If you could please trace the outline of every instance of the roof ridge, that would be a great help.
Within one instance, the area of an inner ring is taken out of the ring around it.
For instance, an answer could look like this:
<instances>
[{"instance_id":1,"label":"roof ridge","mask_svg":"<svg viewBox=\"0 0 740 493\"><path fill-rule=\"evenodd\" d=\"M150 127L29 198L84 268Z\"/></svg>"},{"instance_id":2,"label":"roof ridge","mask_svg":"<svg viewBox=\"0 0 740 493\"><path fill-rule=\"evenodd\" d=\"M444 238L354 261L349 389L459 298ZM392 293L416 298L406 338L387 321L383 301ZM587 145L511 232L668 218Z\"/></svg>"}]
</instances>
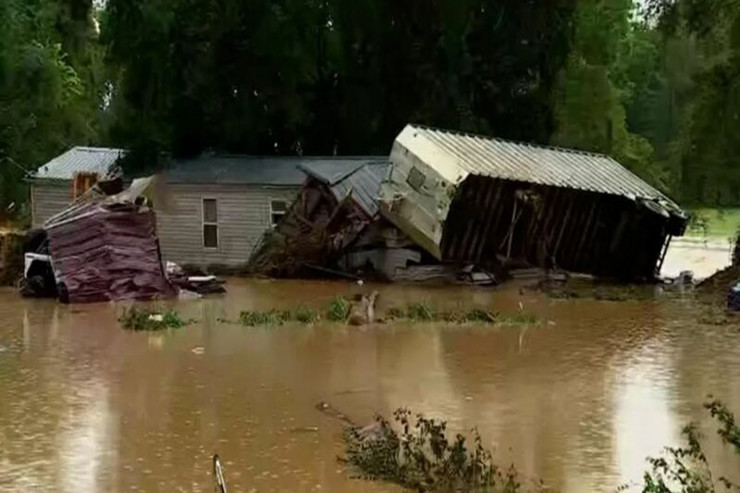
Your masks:
<instances>
[{"instance_id":1,"label":"roof ridge","mask_svg":"<svg viewBox=\"0 0 740 493\"><path fill-rule=\"evenodd\" d=\"M125 151L124 149L116 148L101 147L89 146L75 146L70 149L66 152L72 151L95 152L115 152L120 153Z\"/></svg>"},{"instance_id":2,"label":"roof ridge","mask_svg":"<svg viewBox=\"0 0 740 493\"><path fill-rule=\"evenodd\" d=\"M191 160L204 158L209 159L238 158L259 160L274 159L301 160L331 160L335 161L350 160L355 160L359 161L366 160L388 160L388 156L374 155L328 156L320 155L264 155L242 154L228 153L226 154L200 154L202 155L186 158L174 158L175 161L182 160Z\"/></svg>"},{"instance_id":3,"label":"roof ridge","mask_svg":"<svg viewBox=\"0 0 740 493\"><path fill-rule=\"evenodd\" d=\"M607 154L598 152L543 144L534 143L484 135L484 134L446 129L420 124L412 124L408 126L421 129L447 133L449 134L470 137L481 138L487 140L529 147L549 150L571 154L578 154L615 160Z\"/></svg>"}]
</instances>

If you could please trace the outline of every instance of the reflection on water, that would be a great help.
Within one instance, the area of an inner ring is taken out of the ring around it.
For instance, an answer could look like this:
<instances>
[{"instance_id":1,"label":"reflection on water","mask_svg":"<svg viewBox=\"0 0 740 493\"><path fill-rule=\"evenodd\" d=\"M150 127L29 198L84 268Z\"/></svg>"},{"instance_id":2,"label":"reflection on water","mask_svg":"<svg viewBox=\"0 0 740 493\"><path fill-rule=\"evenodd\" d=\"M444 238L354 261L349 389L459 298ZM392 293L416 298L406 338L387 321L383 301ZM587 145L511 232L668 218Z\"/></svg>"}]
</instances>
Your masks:
<instances>
[{"instance_id":1,"label":"reflection on water","mask_svg":"<svg viewBox=\"0 0 740 493\"><path fill-rule=\"evenodd\" d=\"M464 431L476 425L501 464L515 463L527 476L541 477L560 491L610 491L622 483L639 480L647 457L678 441L682 425L694 419L703 425L710 459L724 473L739 469L738 459L719 445L700 405L710 391L740 411L740 348L738 327L702 326L700 311L690 299L659 299L645 302L557 301L533 295L520 295L517 289L489 290L382 287L381 302L387 304L423 299L447 306L478 304L514 312L520 303L547 322L534 327L493 329L402 325L362 329L331 326L250 329L218 323L218 318L235 319L239 310L296 305L324 306L333 295L357 289L343 284L233 280L226 298L179 303L177 309L201 322L177 332L165 334L127 333L116 328L116 307L108 304L68 307L49 302L20 300L10 291L0 291L0 363L0 490L119 491L212 491L210 456L216 450L222 457L232 491L396 491L389 486L352 480L335 458L342 450L340 425L315 410L316 402L326 400L360 422L403 405L448 420L452 429ZM302 427L318 427L318 432L295 432Z\"/></svg>"}]
</instances>

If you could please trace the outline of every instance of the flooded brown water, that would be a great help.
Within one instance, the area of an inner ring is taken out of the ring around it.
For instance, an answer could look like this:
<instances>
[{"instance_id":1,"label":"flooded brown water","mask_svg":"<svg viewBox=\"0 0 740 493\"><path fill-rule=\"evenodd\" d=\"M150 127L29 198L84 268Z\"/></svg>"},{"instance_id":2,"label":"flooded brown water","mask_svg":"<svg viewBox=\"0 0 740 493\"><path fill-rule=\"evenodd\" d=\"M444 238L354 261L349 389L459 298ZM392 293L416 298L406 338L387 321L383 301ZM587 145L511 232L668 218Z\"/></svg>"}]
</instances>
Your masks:
<instances>
[{"instance_id":1,"label":"flooded brown water","mask_svg":"<svg viewBox=\"0 0 740 493\"><path fill-rule=\"evenodd\" d=\"M351 290L346 284L231 280L227 297L177 303L178 311L201 322L170 334L127 333L116 326L117 306L106 304L67 307L52 302L19 300L12 291L0 291L0 491L212 491L210 456L216 450L223 458L230 491L397 491L390 486L353 480L335 458L342 451L341 426L313 408L318 401L327 401L360 422L403 405L448 420L453 430L477 427L501 464L514 463L526 476L543 478L551 487L568 492L612 491L622 483L639 480L646 456L658 454L664 446L678 443L681 426L697 420L706 434L710 460L722 473L740 470L738 459L720 446L700 405L710 391L740 412L740 333L737 326L714 326L701 323L703 310L690 298L660 296L648 301L553 300L513 289L489 290L382 287L381 300L386 304L423 299L447 306L477 304L513 313L520 304L543 319L539 326L499 328L397 325L366 329L331 326L251 329L217 322L218 318L235 318L240 310L304 304L323 307L333 295ZM301 427L318 427L317 432L299 431Z\"/></svg>"}]
</instances>

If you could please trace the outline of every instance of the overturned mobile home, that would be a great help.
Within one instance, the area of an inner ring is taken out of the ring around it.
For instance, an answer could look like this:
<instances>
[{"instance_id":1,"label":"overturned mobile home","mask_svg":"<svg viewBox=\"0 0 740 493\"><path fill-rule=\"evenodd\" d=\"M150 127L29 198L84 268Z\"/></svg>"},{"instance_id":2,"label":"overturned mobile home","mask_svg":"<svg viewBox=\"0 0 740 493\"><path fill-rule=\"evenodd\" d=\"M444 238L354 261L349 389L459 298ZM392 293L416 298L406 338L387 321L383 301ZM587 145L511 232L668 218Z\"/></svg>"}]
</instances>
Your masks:
<instances>
[{"instance_id":1,"label":"overturned mobile home","mask_svg":"<svg viewBox=\"0 0 740 493\"><path fill-rule=\"evenodd\" d=\"M633 280L653 278L660 268L671 237L684 234L687 218L675 203L608 156L597 154L517 143L418 126L408 125L395 141L390 158L391 170L381 189L379 202L381 213L433 257L443 263L474 263L480 265L511 262Z\"/></svg>"},{"instance_id":2,"label":"overturned mobile home","mask_svg":"<svg viewBox=\"0 0 740 493\"><path fill-rule=\"evenodd\" d=\"M175 291L165 276L156 231L156 216L143 192L150 186L152 178L134 180L129 189L108 197L100 187L94 187L66 210L50 218L44 226L48 236L54 274L59 290L59 296L62 301L73 303L133 299L149 299L174 295Z\"/></svg>"}]
</instances>

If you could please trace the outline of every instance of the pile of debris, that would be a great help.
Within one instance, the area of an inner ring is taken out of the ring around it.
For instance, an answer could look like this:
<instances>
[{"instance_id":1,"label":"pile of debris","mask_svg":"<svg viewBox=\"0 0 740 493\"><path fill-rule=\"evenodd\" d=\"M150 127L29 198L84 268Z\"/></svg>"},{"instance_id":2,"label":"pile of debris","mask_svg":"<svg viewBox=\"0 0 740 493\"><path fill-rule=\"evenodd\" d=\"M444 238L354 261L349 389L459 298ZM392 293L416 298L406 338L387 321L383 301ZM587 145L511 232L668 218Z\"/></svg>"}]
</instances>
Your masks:
<instances>
[{"instance_id":1,"label":"pile of debris","mask_svg":"<svg viewBox=\"0 0 740 493\"><path fill-rule=\"evenodd\" d=\"M115 170L76 199L70 207L49 219L43 229L30 235L25 251L24 277L19 287L21 295L29 297L58 297L63 303L80 303L119 300L147 300L174 297L180 292L189 293L196 297L205 294L224 292L223 282L213 276L188 276L178 266L170 263L166 272L163 262L157 232L156 216L148 194L153 182L153 177L137 179L124 191L120 170Z\"/></svg>"},{"instance_id":2,"label":"pile of debris","mask_svg":"<svg viewBox=\"0 0 740 493\"><path fill-rule=\"evenodd\" d=\"M227 292L224 287L225 281L212 275L208 275L203 272L189 273L173 262L166 262L166 274L171 284L179 289L181 293L193 293L199 295L219 294Z\"/></svg>"},{"instance_id":3,"label":"pile of debris","mask_svg":"<svg viewBox=\"0 0 740 493\"><path fill-rule=\"evenodd\" d=\"M165 276L156 230L156 217L151 204L144 194L153 178L135 179L129 189L112 196L105 196L96 191L86 195L70 208L53 217L45 224L60 300L73 303L133 299L149 299L173 296L176 292Z\"/></svg>"},{"instance_id":4,"label":"pile of debris","mask_svg":"<svg viewBox=\"0 0 740 493\"><path fill-rule=\"evenodd\" d=\"M376 199L382 182L388 172L388 162L360 162L349 168L344 164L322 163L300 166L308 177L295 201L276 228L265 235L249 262L250 268L253 272L279 277L298 277L318 274L351 277L374 275L385 280L393 280L396 274L422 261L423 253L399 230L380 217Z\"/></svg>"}]
</instances>

